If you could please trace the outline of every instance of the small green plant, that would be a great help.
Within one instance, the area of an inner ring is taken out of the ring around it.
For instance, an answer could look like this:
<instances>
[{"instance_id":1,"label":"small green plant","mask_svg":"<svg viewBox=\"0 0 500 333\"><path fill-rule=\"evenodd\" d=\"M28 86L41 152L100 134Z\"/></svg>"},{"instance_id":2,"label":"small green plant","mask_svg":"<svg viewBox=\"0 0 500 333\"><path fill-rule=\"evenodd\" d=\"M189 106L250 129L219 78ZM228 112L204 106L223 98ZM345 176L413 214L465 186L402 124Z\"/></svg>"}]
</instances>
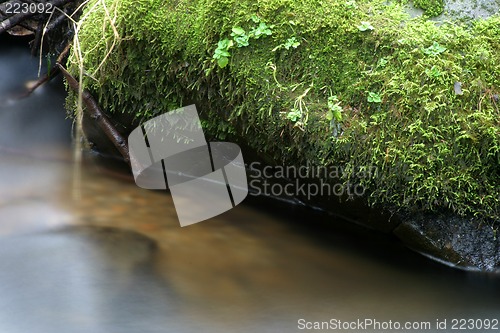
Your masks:
<instances>
[{"instance_id":1,"label":"small green plant","mask_svg":"<svg viewBox=\"0 0 500 333\"><path fill-rule=\"evenodd\" d=\"M332 135L336 137L341 133L341 127L340 123L342 119L342 107L340 106L340 102L337 97L338 96L333 95L328 98L328 111L326 117L330 122L330 128L332 131Z\"/></svg>"},{"instance_id":2,"label":"small green plant","mask_svg":"<svg viewBox=\"0 0 500 333\"><path fill-rule=\"evenodd\" d=\"M292 37L288 39L287 40L284 45L284 48L288 50L288 49L293 48L297 48L300 44L300 42L295 38L297 37Z\"/></svg>"},{"instance_id":3,"label":"small green plant","mask_svg":"<svg viewBox=\"0 0 500 333\"><path fill-rule=\"evenodd\" d=\"M226 38L218 42L218 47L215 49L213 57L216 60L219 67L222 68L226 67L229 62L229 58L231 55L229 49L236 43L238 48L249 46L249 41L251 38L258 39L263 36L268 36L272 35L271 29L274 26L269 26L264 22L256 15L252 15L251 19L254 23L258 23L258 26L252 28L248 34L245 29L240 26L233 27L230 36L233 38L231 39Z\"/></svg>"},{"instance_id":4,"label":"small green plant","mask_svg":"<svg viewBox=\"0 0 500 333\"><path fill-rule=\"evenodd\" d=\"M287 113L286 117L287 119L292 121L295 122L299 121L302 117L302 112L301 110L296 108L292 108L290 112Z\"/></svg>"},{"instance_id":5,"label":"small green plant","mask_svg":"<svg viewBox=\"0 0 500 333\"><path fill-rule=\"evenodd\" d=\"M287 50L288 50L291 48L296 48L301 45L300 41L297 40L296 37L290 37L292 38L288 38L286 42L282 44L279 45L272 50L272 52L276 52L275 51L283 48Z\"/></svg>"},{"instance_id":6,"label":"small green plant","mask_svg":"<svg viewBox=\"0 0 500 333\"><path fill-rule=\"evenodd\" d=\"M382 101L381 95L378 93L372 92L368 92L368 94L367 101L371 103L381 103Z\"/></svg>"},{"instance_id":7,"label":"small green plant","mask_svg":"<svg viewBox=\"0 0 500 333\"><path fill-rule=\"evenodd\" d=\"M435 41L434 41L432 45L427 48L423 48L422 50L424 53L425 54L431 56L436 56L446 51L447 49Z\"/></svg>"},{"instance_id":8,"label":"small green plant","mask_svg":"<svg viewBox=\"0 0 500 333\"><path fill-rule=\"evenodd\" d=\"M338 122L342 121L342 116L341 111L342 113L342 107L340 106L340 102L337 97L338 96L330 96L328 99L328 108L327 119L330 120L334 120Z\"/></svg>"},{"instance_id":9,"label":"small green plant","mask_svg":"<svg viewBox=\"0 0 500 333\"><path fill-rule=\"evenodd\" d=\"M358 7L355 1L356 0L349 0L345 2L345 6L350 9L357 9Z\"/></svg>"},{"instance_id":10,"label":"small green plant","mask_svg":"<svg viewBox=\"0 0 500 333\"><path fill-rule=\"evenodd\" d=\"M218 42L218 46L215 51L213 57L216 60L219 67L223 68L228 64L229 60L229 58L231 55L229 51L230 47L233 46L233 41L226 38Z\"/></svg>"},{"instance_id":11,"label":"small green plant","mask_svg":"<svg viewBox=\"0 0 500 333\"><path fill-rule=\"evenodd\" d=\"M294 127L297 127L303 131L304 131L307 124L309 115L309 111L306 104L305 105L304 99L313 87L312 83L307 89L305 89L304 93L299 96L295 99L293 108L286 114L286 118L294 122L295 122Z\"/></svg>"},{"instance_id":12,"label":"small green plant","mask_svg":"<svg viewBox=\"0 0 500 333\"><path fill-rule=\"evenodd\" d=\"M388 61L388 60L384 58L380 58L377 63L377 67L379 67L383 68L387 65Z\"/></svg>"},{"instance_id":13,"label":"small green plant","mask_svg":"<svg viewBox=\"0 0 500 333\"><path fill-rule=\"evenodd\" d=\"M441 77L442 73L441 72L436 66L432 66L430 69L426 69L425 72L428 77L436 79L437 78Z\"/></svg>"},{"instance_id":14,"label":"small green plant","mask_svg":"<svg viewBox=\"0 0 500 333\"><path fill-rule=\"evenodd\" d=\"M244 47L249 45L249 40L250 36L246 34L246 31L241 27L233 27L232 30L231 36L236 43L238 47Z\"/></svg>"},{"instance_id":15,"label":"small green plant","mask_svg":"<svg viewBox=\"0 0 500 333\"><path fill-rule=\"evenodd\" d=\"M259 22L259 25L250 31L250 36L256 39L258 39L262 36L268 36L272 35L272 31L271 30L272 26L270 27L264 22Z\"/></svg>"},{"instance_id":16,"label":"small green plant","mask_svg":"<svg viewBox=\"0 0 500 333\"><path fill-rule=\"evenodd\" d=\"M357 26L357 28L361 31L375 30L374 29L370 22L362 21L360 25Z\"/></svg>"}]
</instances>

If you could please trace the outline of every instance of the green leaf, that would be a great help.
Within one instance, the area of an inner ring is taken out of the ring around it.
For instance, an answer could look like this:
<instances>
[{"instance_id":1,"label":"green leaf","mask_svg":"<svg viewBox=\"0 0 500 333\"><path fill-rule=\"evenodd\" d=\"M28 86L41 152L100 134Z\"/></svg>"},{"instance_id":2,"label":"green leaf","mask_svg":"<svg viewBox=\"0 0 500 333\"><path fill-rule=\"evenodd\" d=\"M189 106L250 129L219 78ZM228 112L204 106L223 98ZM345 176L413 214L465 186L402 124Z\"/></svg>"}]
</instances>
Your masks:
<instances>
[{"instance_id":1,"label":"green leaf","mask_svg":"<svg viewBox=\"0 0 500 333\"><path fill-rule=\"evenodd\" d=\"M217 61L219 67L222 68L226 67L229 61L230 60L226 57L220 57Z\"/></svg>"},{"instance_id":2,"label":"green leaf","mask_svg":"<svg viewBox=\"0 0 500 333\"><path fill-rule=\"evenodd\" d=\"M327 113L326 118L326 119L330 121L334 118L333 113L330 109Z\"/></svg>"},{"instance_id":3,"label":"green leaf","mask_svg":"<svg viewBox=\"0 0 500 333\"><path fill-rule=\"evenodd\" d=\"M380 103L382 102L382 98L381 98L380 94L373 92L368 92L368 96L367 101L371 103Z\"/></svg>"},{"instance_id":4,"label":"green leaf","mask_svg":"<svg viewBox=\"0 0 500 333\"><path fill-rule=\"evenodd\" d=\"M251 17L251 20L255 23L259 23L261 21L259 17L257 15L253 14Z\"/></svg>"},{"instance_id":5,"label":"green leaf","mask_svg":"<svg viewBox=\"0 0 500 333\"><path fill-rule=\"evenodd\" d=\"M241 27L234 27L232 28L232 32L231 36L240 36L245 34L246 33L244 29Z\"/></svg>"},{"instance_id":6,"label":"green leaf","mask_svg":"<svg viewBox=\"0 0 500 333\"><path fill-rule=\"evenodd\" d=\"M258 27L254 28L251 32L250 34L256 39L258 39L262 36L267 35L267 36L272 35L272 31L271 31L269 26L267 26L267 24L263 22L260 22Z\"/></svg>"},{"instance_id":7,"label":"green leaf","mask_svg":"<svg viewBox=\"0 0 500 333\"><path fill-rule=\"evenodd\" d=\"M218 46L215 50L213 56L213 58L218 60L219 64L222 58L226 58L226 65L227 63L227 58L231 56L231 55L228 50L233 44L233 41L226 38L226 39L221 40L218 42ZM222 63L224 63L224 60L222 60Z\"/></svg>"},{"instance_id":8,"label":"green leaf","mask_svg":"<svg viewBox=\"0 0 500 333\"><path fill-rule=\"evenodd\" d=\"M294 37L292 37L288 39L284 45L285 49L290 49L291 47L296 48L300 45L300 42Z\"/></svg>"},{"instance_id":9,"label":"green leaf","mask_svg":"<svg viewBox=\"0 0 500 333\"><path fill-rule=\"evenodd\" d=\"M218 48L221 49L228 49L233 45L233 41L226 38L224 39L219 41L218 44Z\"/></svg>"},{"instance_id":10,"label":"green leaf","mask_svg":"<svg viewBox=\"0 0 500 333\"><path fill-rule=\"evenodd\" d=\"M444 46L442 46L438 43L434 41L432 45L430 47L426 48L423 49L424 54L432 56L436 56L442 53L447 50Z\"/></svg>"},{"instance_id":11,"label":"green leaf","mask_svg":"<svg viewBox=\"0 0 500 333\"><path fill-rule=\"evenodd\" d=\"M302 115L302 113L300 110L300 109L293 108L289 113L288 111L286 118L294 122L296 122L301 119Z\"/></svg>"},{"instance_id":12,"label":"green leaf","mask_svg":"<svg viewBox=\"0 0 500 333\"><path fill-rule=\"evenodd\" d=\"M370 22L362 21L360 25L357 26L360 31L374 30L374 27L372 26Z\"/></svg>"},{"instance_id":13,"label":"green leaf","mask_svg":"<svg viewBox=\"0 0 500 333\"><path fill-rule=\"evenodd\" d=\"M332 111L332 115L334 119L338 122L340 122L342 119L341 109L337 109L337 108L333 110Z\"/></svg>"},{"instance_id":14,"label":"green leaf","mask_svg":"<svg viewBox=\"0 0 500 333\"><path fill-rule=\"evenodd\" d=\"M327 119L331 121L334 120L339 123L342 119L342 107L340 106L340 102L337 97L337 96L333 95L328 98L328 106L329 110L327 114Z\"/></svg>"},{"instance_id":15,"label":"green leaf","mask_svg":"<svg viewBox=\"0 0 500 333\"><path fill-rule=\"evenodd\" d=\"M214 53L214 58L217 59L221 58L222 57L229 57L230 55L230 53L228 51L219 49L216 49Z\"/></svg>"},{"instance_id":16,"label":"green leaf","mask_svg":"<svg viewBox=\"0 0 500 333\"><path fill-rule=\"evenodd\" d=\"M234 41L235 41L238 47L244 47L249 45L249 36L247 35L241 35L243 36L238 36L234 37Z\"/></svg>"},{"instance_id":17,"label":"green leaf","mask_svg":"<svg viewBox=\"0 0 500 333\"><path fill-rule=\"evenodd\" d=\"M384 58L380 58L378 61L377 65L380 67L385 67L387 65L388 61L388 60Z\"/></svg>"},{"instance_id":18,"label":"green leaf","mask_svg":"<svg viewBox=\"0 0 500 333\"><path fill-rule=\"evenodd\" d=\"M231 36L234 37L234 41L235 41L238 47L244 47L249 45L249 40L250 36L246 34L245 30L241 27L237 26L238 27L233 27L232 30Z\"/></svg>"}]
</instances>

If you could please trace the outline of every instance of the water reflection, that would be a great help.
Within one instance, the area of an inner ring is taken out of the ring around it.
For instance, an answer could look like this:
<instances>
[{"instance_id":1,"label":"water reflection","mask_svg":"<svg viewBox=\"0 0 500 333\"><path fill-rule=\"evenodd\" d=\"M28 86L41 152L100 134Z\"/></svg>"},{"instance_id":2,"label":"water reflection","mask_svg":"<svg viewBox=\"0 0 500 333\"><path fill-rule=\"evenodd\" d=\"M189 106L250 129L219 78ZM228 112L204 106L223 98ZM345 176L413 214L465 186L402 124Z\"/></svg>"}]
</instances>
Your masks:
<instances>
[{"instance_id":1,"label":"water reflection","mask_svg":"<svg viewBox=\"0 0 500 333\"><path fill-rule=\"evenodd\" d=\"M26 100L0 104L0 261L0 331L9 333L44 332L297 332L297 319L317 320L371 318L396 321L428 320L434 323L437 318L492 318L500 314L499 279L489 275L468 274L443 267L409 251L390 238L344 227L341 222L314 213L255 199L209 221L183 228L179 227L171 197L163 192L148 191L136 187L133 182L101 169L91 161L84 166L78 187L74 188L69 140L71 123L64 120L63 97L55 84ZM12 86L4 82L20 78L15 66L27 67L19 54L0 53L2 80L0 97L12 93ZM74 200L73 191L79 192L80 200Z\"/></svg>"}]
</instances>

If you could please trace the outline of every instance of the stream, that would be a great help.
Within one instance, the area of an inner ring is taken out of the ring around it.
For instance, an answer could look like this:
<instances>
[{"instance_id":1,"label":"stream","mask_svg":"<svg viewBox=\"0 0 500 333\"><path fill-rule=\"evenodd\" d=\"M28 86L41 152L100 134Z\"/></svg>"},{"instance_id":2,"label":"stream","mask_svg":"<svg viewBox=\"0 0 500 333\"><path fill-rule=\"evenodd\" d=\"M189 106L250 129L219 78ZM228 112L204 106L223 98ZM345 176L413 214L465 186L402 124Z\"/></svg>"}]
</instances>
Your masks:
<instances>
[{"instance_id":1,"label":"stream","mask_svg":"<svg viewBox=\"0 0 500 333\"><path fill-rule=\"evenodd\" d=\"M409 250L391 236L368 231L313 211L261 198L250 197L234 209L207 221L183 228L179 226L172 199L167 192L142 190L126 175L102 166L89 155L76 169L71 148L72 123L66 116L64 105L65 94L62 82L56 80L35 91L29 98L15 99L26 81L36 79L38 61L22 48L0 44L0 332L11 333L94 333L171 332L175 333L278 332L307 332L305 324L332 320L351 321L370 319L380 322L432 323L428 332L452 332L453 319L500 319L500 276L460 271L439 264ZM387 330L372 327L344 330L344 332L410 332L402 329ZM446 329L438 329L436 320L446 321ZM324 327L314 332L338 331Z\"/></svg>"}]
</instances>

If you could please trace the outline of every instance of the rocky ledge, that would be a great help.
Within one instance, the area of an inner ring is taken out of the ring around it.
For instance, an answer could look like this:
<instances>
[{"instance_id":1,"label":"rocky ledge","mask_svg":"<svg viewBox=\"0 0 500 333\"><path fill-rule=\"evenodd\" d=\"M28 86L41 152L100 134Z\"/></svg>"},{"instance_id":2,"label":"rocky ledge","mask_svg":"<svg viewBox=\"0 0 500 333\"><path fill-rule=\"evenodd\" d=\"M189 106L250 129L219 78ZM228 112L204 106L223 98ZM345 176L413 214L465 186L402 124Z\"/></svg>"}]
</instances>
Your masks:
<instances>
[{"instance_id":1,"label":"rocky ledge","mask_svg":"<svg viewBox=\"0 0 500 333\"><path fill-rule=\"evenodd\" d=\"M196 104L202 118L205 133L221 141L233 141L255 152L255 159L272 166L312 166L343 169L336 177L324 176L306 181L364 187L366 195L339 203L336 196L326 200L316 197L301 201L378 230L392 232L415 250L458 267L497 272L500 264L497 231L500 226L500 129L499 115L500 16L469 18L453 21L430 17L452 8L441 1L412 1L427 12L422 16L409 16L406 1L316 1L267 0L262 2L234 0L158 0L146 2L107 0L105 9L100 1L91 0L84 11L78 33L79 55L74 50L68 61L68 70L75 76L83 72L82 85L90 91L124 137L142 121L182 106ZM88 134L96 149L105 150L106 143ZM77 110L76 97L74 93L67 101L71 112ZM359 171L378 170L360 177Z\"/></svg>"}]
</instances>

